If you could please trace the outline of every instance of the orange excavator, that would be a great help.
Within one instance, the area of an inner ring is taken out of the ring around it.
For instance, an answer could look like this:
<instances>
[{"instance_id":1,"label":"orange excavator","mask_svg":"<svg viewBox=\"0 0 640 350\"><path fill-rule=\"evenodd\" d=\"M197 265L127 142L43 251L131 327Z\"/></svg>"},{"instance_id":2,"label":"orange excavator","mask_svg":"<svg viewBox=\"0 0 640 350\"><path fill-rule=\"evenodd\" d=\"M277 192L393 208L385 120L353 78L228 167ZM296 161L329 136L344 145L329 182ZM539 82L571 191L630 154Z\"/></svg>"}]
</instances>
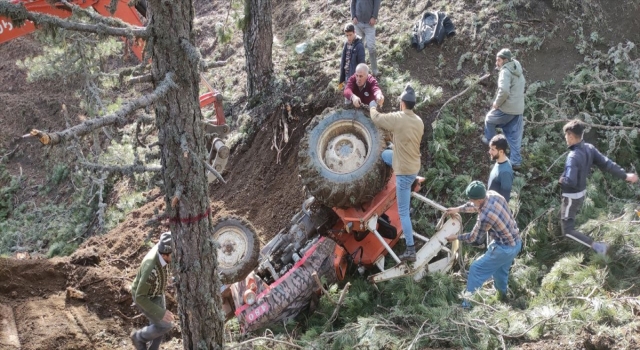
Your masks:
<instances>
[{"instance_id":1,"label":"orange excavator","mask_svg":"<svg viewBox=\"0 0 640 350\"><path fill-rule=\"evenodd\" d=\"M207 82L205 78L201 76L202 82L208 91L200 96L200 107L204 108L213 104L215 111L215 119L204 120L205 131L209 147L208 163L219 173L223 172L226 166L230 151L222 140L229 132L230 128L226 123L222 101L222 95ZM129 6L129 0L119 0L116 4L114 13L110 12L112 0L70 0L66 2L84 9L92 8L99 14L106 17L114 17L134 26L142 26L146 13L146 5L145 1L139 1L135 6ZM66 3L49 0L10 0L15 4L22 4L28 12L40 13L61 18L69 18L72 14L72 10ZM10 18L0 16L0 45L4 43L38 30L33 22L27 20L23 25L19 27L13 24ZM144 42L140 39L133 42L125 40L132 52L141 60L143 59ZM208 175L210 182L214 180L214 175Z\"/></svg>"}]
</instances>

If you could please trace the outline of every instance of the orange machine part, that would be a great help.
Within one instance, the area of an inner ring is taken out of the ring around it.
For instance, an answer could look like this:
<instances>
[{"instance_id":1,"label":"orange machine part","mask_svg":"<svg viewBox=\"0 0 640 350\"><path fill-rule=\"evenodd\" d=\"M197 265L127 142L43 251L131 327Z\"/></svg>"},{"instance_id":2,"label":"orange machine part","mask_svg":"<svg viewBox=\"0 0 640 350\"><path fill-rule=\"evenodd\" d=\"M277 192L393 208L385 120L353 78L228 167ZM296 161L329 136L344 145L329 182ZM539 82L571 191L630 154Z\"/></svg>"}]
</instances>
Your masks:
<instances>
[{"instance_id":1,"label":"orange machine part","mask_svg":"<svg viewBox=\"0 0 640 350\"><path fill-rule=\"evenodd\" d=\"M346 274L347 268L347 261L346 257L347 253L345 249L339 245L336 245L334 251L334 257L333 259L335 271L338 281L343 280Z\"/></svg>"},{"instance_id":2,"label":"orange machine part","mask_svg":"<svg viewBox=\"0 0 640 350\"><path fill-rule=\"evenodd\" d=\"M110 2L110 0L70 0L70 2L83 8L93 7L99 14L109 17L115 17L135 26L143 26L139 14L133 7L128 6L128 0L120 0L115 12L112 16L106 7ZM51 3L46 0L12 0L14 4L22 3L28 11L45 14L61 18L66 18L71 16L72 12L60 3ZM30 21L25 21L24 25L20 27L16 27L7 17L0 16L0 44L14 39L32 32L36 30L34 23ZM144 44L143 40L138 40L130 47L139 59L142 59L142 55Z\"/></svg>"},{"instance_id":3,"label":"orange machine part","mask_svg":"<svg viewBox=\"0 0 640 350\"><path fill-rule=\"evenodd\" d=\"M380 255L385 255L388 253L384 247L373 233L369 232L364 239L357 241L352 231L368 232L366 228L366 222L376 214L379 218L383 213L388 216L391 224L397 229L397 235L395 239L384 239L391 248L397 243L402 232L396 201L396 186L395 175L392 175L383 190L378 193L371 202L365 204L360 207L354 207L346 209L333 208L341 219L334 227L335 231L343 230L348 232L336 235L332 238L339 242L354 259L354 263L369 266L373 265ZM345 229L350 225L352 227L348 230Z\"/></svg>"}]
</instances>

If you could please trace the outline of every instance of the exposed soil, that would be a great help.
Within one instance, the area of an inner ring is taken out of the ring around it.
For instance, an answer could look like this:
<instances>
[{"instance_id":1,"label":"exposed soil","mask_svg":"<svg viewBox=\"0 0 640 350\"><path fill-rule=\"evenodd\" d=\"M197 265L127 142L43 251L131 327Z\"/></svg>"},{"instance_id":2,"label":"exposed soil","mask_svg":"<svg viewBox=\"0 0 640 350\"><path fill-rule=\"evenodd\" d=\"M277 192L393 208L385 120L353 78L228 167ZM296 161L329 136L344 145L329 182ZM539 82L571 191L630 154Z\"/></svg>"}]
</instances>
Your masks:
<instances>
[{"instance_id":1,"label":"exposed soil","mask_svg":"<svg viewBox=\"0 0 640 350\"><path fill-rule=\"evenodd\" d=\"M161 225L154 228L146 225L156 211L163 212L165 202L161 197L132 212L126 221L104 236L90 238L71 257L51 259L0 259L0 349L131 349L128 335L132 328L143 326L145 320L131 305L131 298L127 288L135 275L138 264L151 245L166 228ZM298 174L298 144L310 120L333 102L319 101L310 107L295 107L288 127L292 131L289 142L282 147L279 163L272 142L282 111L271 112L249 141L235 148L226 174L227 185L211 185L212 216L238 215L249 219L258 230L263 243L285 227L305 198ZM51 167L42 165L63 160L62 150L47 150L36 143L17 142L16 138L32 129L59 130L66 124L60 106L65 103L72 119L80 113L78 100L72 92L79 88L72 83L27 83L25 71L16 67L15 62L41 53L40 44L29 36L0 45L0 150L5 153L16 149L7 162L11 174L24 173L35 184L43 184ZM569 24L559 20L549 1L536 3L532 9L520 10L519 15L526 20L549 19L545 22L529 21L523 26L558 27L557 32L538 49L520 57L528 82L553 79L558 82L583 58L566 39L574 33ZM442 46L428 48L419 53L407 48L406 59L397 65L423 83L443 86L445 101L459 92L465 87L447 85L446 81L482 73L481 66L466 62L460 71L456 67L460 56L482 44L481 39L471 38L470 28L465 27L457 37L447 39ZM244 85L244 51L240 40L221 45L211 34L218 24L231 21L226 14L229 2L197 0L196 40L204 56L214 59L229 59L228 67L209 73L214 85L232 91L227 100L239 101ZM605 15L608 25L603 33L608 44L628 39L640 42L640 23L636 15L639 8L632 1L601 1L609 9ZM601 338L585 333L580 344L560 339L520 344L520 349L538 349L611 348L610 338ZM285 30L311 14L291 10L290 1L273 1L275 37L284 37ZM431 125L440 105L419 112L427 128L425 140L430 140ZM173 331L162 349L182 349L178 331ZM469 141L469 155L485 154L479 137ZM309 0L311 11L321 13L330 2ZM477 115L460 117L481 121L487 106L478 101ZM388 6L380 14L383 21L392 22L394 14ZM491 94L496 82L493 76L482 89ZM453 22L465 24L464 14L452 13ZM318 78L317 86L326 86L331 78L325 75ZM230 108L229 122L233 123L237 117L234 103ZM169 292L168 307L176 311L175 299ZM445 66L437 67L440 54L446 58ZM497 36L505 33L504 27L495 26ZM428 167L430 160L425 149L423 163ZM495 52L483 52L492 63ZM345 14L349 11L345 2L342 9ZM337 95L333 105L341 103ZM467 1L466 7L475 6Z\"/></svg>"}]
</instances>

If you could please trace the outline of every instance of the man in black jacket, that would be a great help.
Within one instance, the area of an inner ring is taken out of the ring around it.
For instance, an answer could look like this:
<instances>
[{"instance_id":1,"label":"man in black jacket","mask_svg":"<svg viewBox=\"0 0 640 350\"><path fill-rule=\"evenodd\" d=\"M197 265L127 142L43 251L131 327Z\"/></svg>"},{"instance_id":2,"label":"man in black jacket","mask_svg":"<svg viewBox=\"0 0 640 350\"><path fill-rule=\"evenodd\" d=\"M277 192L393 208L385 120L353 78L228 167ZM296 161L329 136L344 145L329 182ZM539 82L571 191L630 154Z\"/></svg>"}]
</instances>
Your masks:
<instances>
[{"instance_id":1,"label":"man in black jacket","mask_svg":"<svg viewBox=\"0 0 640 350\"><path fill-rule=\"evenodd\" d=\"M603 242L594 242L592 238L585 235L575 229L575 218L584 201L586 193L586 183L587 177L593 164L621 179L634 183L638 181L637 174L627 173L618 165L603 155L592 145L582 140L585 124L578 120L572 120L563 127L566 142L570 150L565 163L565 169L559 180L562 190L561 221L562 234L573 239L593 249L599 254L606 255L609 245Z\"/></svg>"},{"instance_id":2,"label":"man in black jacket","mask_svg":"<svg viewBox=\"0 0 640 350\"><path fill-rule=\"evenodd\" d=\"M344 32L347 40L344 45L340 65L339 90L343 90L346 81L355 73L357 65L361 63L365 63L365 55L364 46L360 37L355 34L355 25L349 23L344 28ZM350 103L350 101L346 100L346 104Z\"/></svg>"}]
</instances>

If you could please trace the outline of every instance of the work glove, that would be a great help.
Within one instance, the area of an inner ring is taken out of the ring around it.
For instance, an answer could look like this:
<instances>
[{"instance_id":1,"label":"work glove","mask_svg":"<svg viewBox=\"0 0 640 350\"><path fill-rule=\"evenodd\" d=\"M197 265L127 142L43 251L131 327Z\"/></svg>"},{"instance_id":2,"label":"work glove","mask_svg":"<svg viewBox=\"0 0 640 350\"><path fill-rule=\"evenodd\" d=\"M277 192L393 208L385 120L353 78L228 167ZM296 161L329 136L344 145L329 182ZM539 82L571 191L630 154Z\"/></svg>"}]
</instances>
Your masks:
<instances>
[{"instance_id":1,"label":"work glove","mask_svg":"<svg viewBox=\"0 0 640 350\"><path fill-rule=\"evenodd\" d=\"M344 82L342 82L338 84L337 88L340 92L341 91L344 89Z\"/></svg>"}]
</instances>

